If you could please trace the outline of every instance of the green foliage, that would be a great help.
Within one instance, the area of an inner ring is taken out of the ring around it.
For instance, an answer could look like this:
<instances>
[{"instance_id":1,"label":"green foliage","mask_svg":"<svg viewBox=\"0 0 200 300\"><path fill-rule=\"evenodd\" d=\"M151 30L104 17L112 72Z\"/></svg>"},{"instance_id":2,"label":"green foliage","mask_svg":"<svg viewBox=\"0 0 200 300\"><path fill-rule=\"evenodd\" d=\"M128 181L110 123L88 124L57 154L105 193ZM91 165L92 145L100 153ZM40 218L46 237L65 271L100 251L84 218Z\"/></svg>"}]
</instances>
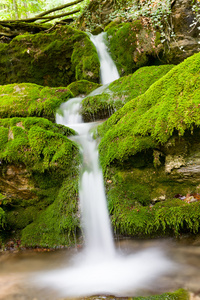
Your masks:
<instances>
[{"instance_id":1,"label":"green foliage","mask_svg":"<svg viewBox=\"0 0 200 300\"><path fill-rule=\"evenodd\" d=\"M4 227L6 223L6 216L4 211L0 206L0 229L4 228Z\"/></svg>"},{"instance_id":2,"label":"green foliage","mask_svg":"<svg viewBox=\"0 0 200 300\"><path fill-rule=\"evenodd\" d=\"M189 300L189 294L186 290L182 289L180 289L174 292L169 293L165 293L161 295L157 295L145 297L135 297L131 299L134 300Z\"/></svg>"},{"instance_id":3,"label":"green foliage","mask_svg":"<svg viewBox=\"0 0 200 300\"><path fill-rule=\"evenodd\" d=\"M47 0L43 1L39 0L33 0L29 1L25 0L22 1L18 0L1 0L0 7L0 16L2 20L7 19L25 19L30 17L34 17L36 14L41 13L45 10L53 9L58 6L63 5L63 1L61 0ZM85 1L73 6L73 9L77 8L80 7L84 7L87 3L89 1ZM71 7L63 9L62 10L62 14L68 12L70 12L72 9ZM48 14L51 15L53 14Z\"/></svg>"},{"instance_id":4,"label":"green foliage","mask_svg":"<svg viewBox=\"0 0 200 300\"><path fill-rule=\"evenodd\" d=\"M164 144L172 136L175 130L181 136L188 130L193 131L193 128L200 125L199 102L199 88L200 80L199 73L200 55L196 54L179 65L175 67L164 76L156 82L142 95L130 101L108 119L99 129L99 134L103 137L99 146L100 152L100 158L104 171L108 165L116 160L120 161L124 161L129 157L137 153L150 148L154 148L161 143Z\"/></svg>"}]
</instances>

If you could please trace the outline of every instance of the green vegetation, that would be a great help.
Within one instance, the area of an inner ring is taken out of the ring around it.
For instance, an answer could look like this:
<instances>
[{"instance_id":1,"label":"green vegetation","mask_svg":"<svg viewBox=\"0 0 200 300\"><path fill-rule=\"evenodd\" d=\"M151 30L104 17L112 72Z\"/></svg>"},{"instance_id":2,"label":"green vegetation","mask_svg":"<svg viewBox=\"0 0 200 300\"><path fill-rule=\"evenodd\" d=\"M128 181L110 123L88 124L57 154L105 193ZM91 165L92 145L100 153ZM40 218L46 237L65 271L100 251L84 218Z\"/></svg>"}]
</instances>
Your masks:
<instances>
[{"instance_id":1,"label":"green vegetation","mask_svg":"<svg viewBox=\"0 0 200 300\"><path fill-rule=\"evenodd\" d=\"M33 222L39 223L39 218L46 214L45 219L48 224L48 232L45 233L45 243L37 233L35 228L34 230L36 237L31 236L34 241L25 235L23 239L24 243L28 246L35 245L47 245L52 246L62 244L68 244L72 232L78 223L78 219L73 218L72 211L75 215L77 207L77 190L79 158L79 152L77 146L65 136L74 135L74 131L64 126L51 123L46 119L34 117L35 118L19 118L4 119L0 120L1 141L0 154L1 165L0 168L0 176L3 180L5 188L2 186L1 203L1 223L5 222L4 216L6 215L6 225L2 234L7 232L7 238L12 230L19 232L28 225ZM7 169L13 166L15 172L15 176L9 177ZM6 185L7 181L17 188L6 191ZM54 230L59 230L66 233L57 236L57 243L54 239L56 234ZM25 193L22 189L25 183ZM51 207L53 212L51 214ZM39 227L41 232L43 230Z\"/></svg>"},{"instance_id":2,"label":"green vegetation","mask_svg":"<svg viewBox=\"0 0 200 300\"><path fill-rule=\"evenodd\" d=\"M78 195L78 174L74 174L73 177L68 178L64 181L62 186L59 191L58 195L53 203L44 210L33 223L23 229L22 234L22 245L34 247L39 245L41 247L56 247L59 245L70 245L74 244L78 235L78 228L80 227L78 213L78 203L77 199Z\"/></svg>"},{"instance_id":3,"label":"green vegetation","mask_svg":"<svg viewBox=\"0 0 200 300\"><path fill-rule=\"evenodd\" d=\"M199 86L200 82L199 73L200 54L195 54L179 65L175 67L164 76L156 82L142 95L130 101L114 114L103 124L98 129L99 135L103 137L99 146L101 163L104 170L112 163L117 161L122 162L126 160L131 156L139 152L154 148L159 145L166 143L176 130L181 137L188 130L193 131L194 127L200 125L199 102Z\"/></svg>"},{"instance_id":4,"label":"green vegetation","mask_svg":"<svg viewBox=\"0 0 200 300\"><path fill-rule=\"evenodd\" d=\"M101 86L100 84L87 81L88 80L82 80L74 82L67 86L67 87L72 93L74 98L75 97L81 95L87 95L93 91L94 90Z\"/></svg>"},{"instance_id":5,"label":"green vegetation","mask_svg":"<svg viewBox=\"0 0 200 300\"><path fill-rule=\"evenodd\" d=\"M113 58L119 71L120 75L127 75L132 73L139 68L146 65L153 65L157 60L156 56L157 50L158 42L156 38L156 33L155 33L147 28L145 28L141 21L138 20L131 23L124 23L120 24L114 27L110 27L107 31L108 40L109 46L110 51Z\"/></svg>"},{"instance_id":6,"label":"green vegetation","mask_svg":"<svg viewBox=\"0 0 200 300\"><path fill-rule=\"evenodd\" d=\"M1 207L0 208L0 228L4 228L6 221L5 213Z\"/></svg>"},{"instance_id":7,"label":"green vegetation","mask_svg":"<svg viewBox=\"0 0 200 300\"><path fill-rule=\"evenodd\" d=\"M200 207L198 202L196 202L191 204L185 203L181 200L174 199L170 200L166 200L162 203L157 203L153 206L142 206L138 204L134 205L135 203L126 198L122 198L123 194L117 195L116 191L111 191L108 195L108 205L111 215L112 224L116 233L124 235L147 237L162 236L178 236L183 233L197 233L200 227L200 219L199 221Z\"/></svg>"},{"instance_id":8,"label":"green vegetation","mask_svg":"<svg viewBox=\"0 0 200 300\"><path fill-rule=\"evenodd\" d=\"M1 58L0 67L0 84L30 82L45 86L66 86L76 80L84 79L94 82L99 82L99 62L96 50L86 33L73 29L68 26L63 26L50 33L26 34L17 36L8 44L4 44L0 43L0 54Z\"/></svg>"},{"instance_id":9,"label":"green vegetation","mask_svg":"<svg viewBox=\"0 0 200 300\"><path fill-rule=\"evenodd\" d=\"M182 289L180 289L172 293L165 293L161 295L150 296L146 297L135 297L131 299L134 300L189 300L189 294L186 290Z\"/></svg>"},{"instance_id":10,"label":"green vegetation","mask_svg":"<svg viewBox=\"0 0 200 300\"><path fill-rule=\"evenodd\" d=\"M99 95L86 97L82 102L82 108L81 112L85 121L101 119L108 117L115 111L119 109L126 103L132 99L142 94L156 81L163 76L173 68L173 65L163 65L161 66L157 66L143 67L138 70L133 74L128 75L121 78L113 82L105 89L103 93Z\"/></svg>"},{"instance_id":11,"label":"green vegetation","mask_svg":"<svg viewBox=\"0 0 200 300\"><path fill-rule=\"evenodd\" d=\"M58 108L60 105L62 103L73 97L73 95L69 89L60 87L58 88L52 88L40 86L35 84L27 83L22 83L20 84L13 84L2 86L0 86L0 94L1 98L0 107L0 117L4 118L11 117L26 117L33 116L44 117L54 121L56 108Z\"/></svg>"}]
</instances>

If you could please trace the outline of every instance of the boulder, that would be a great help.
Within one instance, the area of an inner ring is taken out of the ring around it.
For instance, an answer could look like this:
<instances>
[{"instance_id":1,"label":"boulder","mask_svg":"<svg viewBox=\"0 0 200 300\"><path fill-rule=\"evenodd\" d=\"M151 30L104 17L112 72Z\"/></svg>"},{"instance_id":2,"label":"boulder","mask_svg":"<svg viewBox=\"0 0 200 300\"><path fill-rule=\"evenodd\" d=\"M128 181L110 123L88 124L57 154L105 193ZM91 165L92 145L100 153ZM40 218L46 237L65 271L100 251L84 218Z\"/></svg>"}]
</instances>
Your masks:
<instances>
[{"instance_id":1,"label":"boulder","mask_svg":"<svg viewBox=\"0 0 200 300\"><path fill-rule=\"evenodd\" d=\"M52 123L46 119L34 117L28 117L26 118L13 118L0 120L0 190L1 219L3 217L2 210L4 211L5 215L6 224L0 232L1 239L7 239L12 236L15 240L16 236L21 237L21 233L28 225L34 227L33 232L28 231L31 236L26 234L23 237L23 245L30 246L50 246L68 244L73 241L73 233L79 222L77 214L77 197L78 176L79 164L79 151L76 145L66 137L69 135L74 135L74 131L61 125L57 125ZM39 221L45 213L46 215L45 220Z\"/></svg>"},{"instance_id":2,"label":"boulder","mask_svg":"<svg viewBox=\"0 0 200 300\"><path fill-rule=\"evenodd\" d=\"M29 34L19 35L13 39L9 44L4 43L0 43L0 84L20 83L29 82L44 86L66 86L72 82L78 80L88 80L94 82L99 82L99 62L96 50L86 33L73 29L68 26L62 26L49 33L42 32L35 34Z\"/></svg>"}]
</instances>

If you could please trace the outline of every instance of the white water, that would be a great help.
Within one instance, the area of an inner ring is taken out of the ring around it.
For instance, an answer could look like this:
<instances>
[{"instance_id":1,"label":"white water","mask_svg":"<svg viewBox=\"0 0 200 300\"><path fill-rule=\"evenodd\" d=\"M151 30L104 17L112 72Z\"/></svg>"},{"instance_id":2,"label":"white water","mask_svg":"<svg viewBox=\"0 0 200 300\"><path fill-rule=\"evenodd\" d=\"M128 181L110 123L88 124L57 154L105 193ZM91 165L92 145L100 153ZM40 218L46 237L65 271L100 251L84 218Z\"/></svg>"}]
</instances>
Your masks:
<instances>
[{"instance_id":1,"label":"white water","mask_svg":"<svg viewBox=\"0 0 200 300\"><path fill-rule=\"evenodd\" d=\"M57 290L60 295L67 297L85 296L89 295L106 294L123 296L128 295L133 295L139 289L145 289L149 287L153 280L163 274L172 270L172 263L165 256L161 249L147 249L140 252L125 256L122 252L115 249L107 208L102 175L98 162L98 153L96 144L88 132L96 123L83 123L81 117L78 112L82 98L74 98L61 105L63 116L57 115L56 119L57 123L69 126L77 131L79 136L73 137L80 145L83 156L83 162L82 173L80 183L80 200L82 219L82 225L84 230L85 240L85 249L74 257L69 267L44 273L37 276L38 284ZM110 82L118 78L112 67L105 45L102 42L102 35L91 38L98 49L100 56L100 63L103 60L102 82ZM107 63L107 56L109 58Z\"/></svg>"},{"instance_id":2,"label":"white water","mask_svg":"<svg viewBox=\"0 0 200 300\"><path fill-rule=\"evenodd\" d=\"M107 48L104 42L104 38L106 34L104 32L96 36L92 36L91 34L90 38L91 40L95 46L97 50L100 62L100 72L101 82L102 84L106 84L111 82L119 78L119 74L117 69L110 55L107 50Z\"/></svg>"}]
</instances>

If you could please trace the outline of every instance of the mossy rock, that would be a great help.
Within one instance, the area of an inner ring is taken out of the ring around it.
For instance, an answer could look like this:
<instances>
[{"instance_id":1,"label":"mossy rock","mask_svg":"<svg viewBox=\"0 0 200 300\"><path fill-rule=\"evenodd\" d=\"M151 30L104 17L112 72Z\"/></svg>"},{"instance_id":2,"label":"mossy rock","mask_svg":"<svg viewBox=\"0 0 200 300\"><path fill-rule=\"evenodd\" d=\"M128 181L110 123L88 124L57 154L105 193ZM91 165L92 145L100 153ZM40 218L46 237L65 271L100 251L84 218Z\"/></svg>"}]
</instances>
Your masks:
<instances>
[{"instance_id":1,"label":"mossy rock","mask_svg":"<svg viewBox=\"0 0 200 300\"><path fill-rule=\"evenodd\" d=\"M17 117L28 117L32 116L43 117L53 121L55 120L55 113L57 108L64 102L78 95L86 95L88 94L100 86L100 84L95 83L85 80L82 80L71 83L69 86L65 87L54 88L50 87L45 87L38 85L30 83L23 83L6 85L0 86L0 94L1 98L0 107L0 118Z\"/></svg>"},{"instance_id":2,"label":"mossy rock","mask_svg":"<svg viewBox=\"0 0 200 300\"><path fill-rule=\"evenodd\" d=\"M121 234L136 236L151 236L177 235L184 233L198 233L200 225L199 201L198 197L187 203L187 195L199 194L200 174L200 136L199 91L200 81L199 74L200 54L195 54L171 70L159 80L152 84L145 93L131 100L115 113L105 122L98 127L98 133L102 138L99 146L101 163L105 176L107 187L108 205L115 231ZM186 198L186 201L178 199L179 198Z\"/></svg>"},{"instance_id":3,"label":"mossy rock","mask_svg":"<svg viewBox=\"0 0 200 300\"><path fill-rule=\"evenodd\" d=\"M135 297L131 299L133 300L167 300L189 300L190 298L189 294L186 290L182 289L180 289L174 292L165 293L160 295L156 295L144 297Z\"/></svg>"},{"instance_id":4,"label":"mossy rock","mask_svg":"<svg viewBox=\"0 0 200 300\"><path fill-rule=\"evenodd\" d=\"M144 93L150 86L152 84L163 76L173 68L173 65L164 65L160 66L155 66L143 67L138 70L133 74L128 75L121 78L113 82L104 90L102 94L94 96L89 96L84 99L82 103L81 113L85 122L103 119L110 117L114 112L122 107L126 103L132 99Z\"/></svg>"},{"instance_id":5,"label":"mossy rock","mask_svg":"<svg viewBox=\"0 0 200 300\"><path fill-rule=\"evenodd\" d=\"M95 48L87 35L83 32L75 30L68 26L63 26L50 33L41 32L37 34L26 34L17 36L8 44L0 44L0 54L1 58L0 67L0 84L30 82L45 86L66 86L72 82L78 80L88 80L94 82L99 82L99 59Z\"/></svg>"},{"instance_id":6,"label":"mossy rock","mask_svg":"<svg viewBox=\"0 0 200 300\"><path fill-rule=\"evenodd\" d=\"M109 213L110 213L112 225L115 233L122 235L138 237L147 237L149 238L165 236L178 236L182 234L194 234L198 233L200 226L199 218L200 214L200 210L199 201L192 203L176 198L176 195L186 195L190 191L199 191L198 185L193 184L192 180L183 183L172 179L170 176L167 176L162 168L156 169L152 166L144 167L129 167L129 169L125 169L126 166L114 167L107 169L106 182L106 187Z\"/></svg>"},{"instance_id":7,"label":"mossy rock","mask_svg":"<svg viewBox=\"0 0 200 300\"><path fill-rule=\"evenodd\" d=\"M59 107L61 103L66 102L70 98L74 96L68 88L64 87L55 88L45 87L30 83L22 83L18 84L13 84L2 86L0 86L0 94L1 98L0 107L0 118L17 117L32 117L30 116L44 117L52 121L56 120L55 119L55 110Z\"/></svg>"},{"instance_id":8,"label":"mossy rock","mask_svg":"<svg viewBox=\"0 0 200 300\"><path fill-rule=\"evenodd\" d=\"M189 300L189 294L186 290L182 289L180 289L174 292L165 293L160 295L154 295L143 297L131 297L125 298L123 297L124 300L126 299L127 300ZM104 300L102 299L109 300L118 300L123 299L119 297L107 296L93 296L91 297L87 297L83 299L88 300Z\"/></svg>"},{"instance_id":9,"label":"mossy rock","mask_svg":"<svg viewBox=\"0 0 200 300\"><path fill-rule=\"evenodd\" d=\"M149 65L160 64L157 58L159 53L161 50L161 45L156 37L156 33L144 26L140 20L137 20L130 23L123 23L116 26L108 28L107 32L109 48L112 56L115 62L120 75L127 75L132 73L139 68L143 66Z\"/></svg>"},{"instance_id":10,"label":"mossy rock","mask_svg":"<svg viewBox=\"0 0 200 300\"><path fill-rule=\"evenodd\" d=\"M78 214L78 176L74 174L74 176L64 181L54 202L43 211L41 213L35 221L28 226L25 227L22 231L22 245L32 247L38 246L43 247L57 247L63 245L73 245L78 237L80 229L80 222Z\"/></svg>"},{"instance_id":11,"label":"mossy rock","mask_svg":"<svg viewBox=\"0 0 200 300\"><path fill-rule=\"evenodd\" d=\"M95 83L85 80L81 80L74 82L67 86L67 87L72 93L74 98L75 97L81 95L85 95L85 96L92 92L94 90L101 86L100 84Z\"/></svg>"},{"instance_id":12,"label":"mossy rock","mask_svg":"<svg viewBox=\"0 0 200 300\"><path fill-rule=\"evenodd\" d=\"M199 102L199 87L200 81L199 72L200 54L196 54L179 65L175 67L164 76L153 84L144 94L130 101L114 114L97 129L102 139L99 147L100 153L100 159L104 169L111 163L115 161L125 161L131 156L139 152L149 149L153 149L159 145L166 143L173 134L177 131L179 136L183 136L186 130L192 130L200 125Z\"/></svg>"},{"instance_id":13,"label":"mossy rock","mask_svg":"<svg viewBox=\"0 0 200 300\"><path fill-rule=\"evenodd\" d=\"M15 118L5 119L0 119L0 159L1 163L0 168L0 177L1 207L4 211L6 216L6 225L3 231L1 232L4 237L8 237L11 232L15 232L20 234L21 230L34 221L51 205L55 206L54 202L58 197L60 202L59 207L60 211L65 211L67 195L59 191L65 181L65 186L70 186L70 190L69 195L73 189L77 191L79 167L79 151L75 143L66 137L75 133L74 131L64 126L51 123L46 119L34 117L24 118ZM75 208L77 204L77 192L69 197L69 203L73 203ZM67 217L65 212L65 223L73 221L71 216ZM60 227L59 213L58 218L54 227ZM40 240L38 237L37 244L40 247ZM68 238L66 234L66 239L65 244L67 244ZM49 246L55 243L49 241ZM49 236L54 237L52 231ZM70 228L66 226L66 231ZM71 230L67 233L71 235ZM46 238L50 239L47 234ZM59 244L63 244L63 240ZM2 211L1 216L4 216Z\"/></svg>"}]
</instances>

